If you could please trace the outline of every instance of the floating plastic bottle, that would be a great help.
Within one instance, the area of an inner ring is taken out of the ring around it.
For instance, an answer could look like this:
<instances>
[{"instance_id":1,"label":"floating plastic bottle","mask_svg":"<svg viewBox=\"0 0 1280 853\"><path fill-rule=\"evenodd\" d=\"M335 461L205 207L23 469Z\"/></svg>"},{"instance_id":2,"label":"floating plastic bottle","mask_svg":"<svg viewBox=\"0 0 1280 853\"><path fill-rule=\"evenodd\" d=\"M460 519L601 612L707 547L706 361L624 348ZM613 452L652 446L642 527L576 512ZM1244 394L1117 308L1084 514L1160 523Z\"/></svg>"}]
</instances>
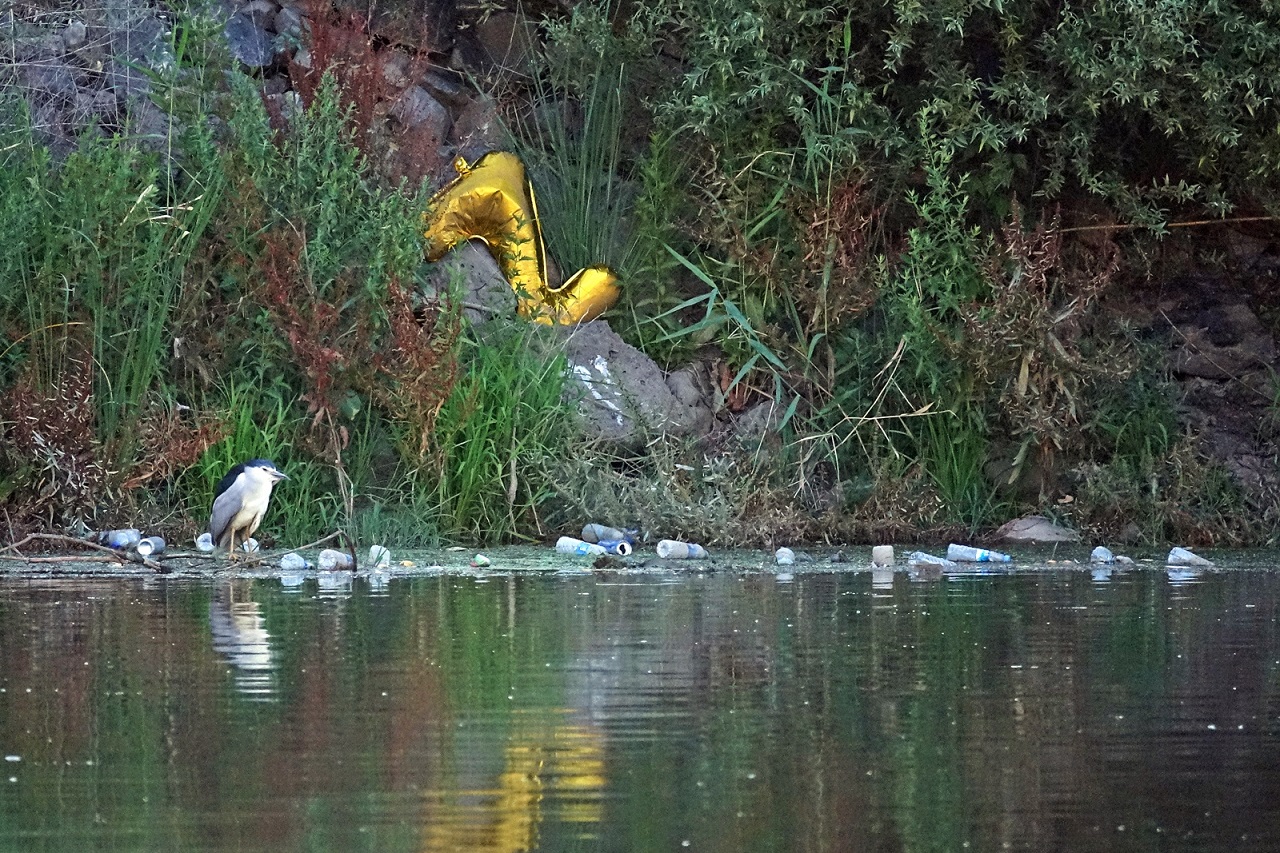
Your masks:
<instances>
[{"instance_id":1,"label":"floating plastic bottle","mask_svg":"<svg viewBox=\"0 0 1280 853\"><path fill-rule=\"evenodd\" d=\"M615 540L601 540L595 543L604 548L607 553L619 556L629 556L633 551L631 543L625 539L619 539Z\"/></svg>"},{"instance_id":2,"label":"floating plastic bottle","mask_svg":"<svg viewBox=\"0 0 1280 853\"><path fill-rule=\"evenodd\" d=\"M350 554L333 549L324 549L317 556L317 567L322 571L348 570L352 568L353 561Z\"/></svg>"},{"instance_id":3,"label":"floating plastic bottle","mask_svg":"<svg viewBox=\"0 0 1280 853\"><path fill-rule=\"evenodd\" d=\"M879 567L893 567L895 560L894 549L892 545L877 545L872 548L872 565Z\"/></svg>"},{"instance_id":4,"label":"floating plastic bottle","mask_svg":"<svg viewBox=\"0 0 1280 853\"><path fill-rule=\"evenodd\" d=\"M283 570L293 572L306 570L312 568L310 562L300 555L294 552L290 552L283 555L280 560L280 568Z\"/></svg>"},{"instance_id":5,"label":"floating plastic bottle","mask_svg":"<svg viewBox=\"0 0 1280 853\"><path fill-rule=\"evenodd\" d=\"M999 552L952 543L948 547L946 556L948 560L970 562L1011 562L1011 556Z\"/></svg>"},{"instance_id":6,"label":"floating plastic bottle","mask_svg":"<svg viewBox=\"0 0 1280 853\"><path fill-rule=\"evenodd\" d=\"M907 561L908 566L913 568L926 567L936 567L942 569L958 569L959 567L957 563L951 560L919 551L908 554Z\"/></svg>"},{"instance_id":7,"label":"floating plastic bottle","mask_svg":"<svg viewBox=\"0 0 1280 853\"><path fill-rule=\"evenodd\" d=\"M130 528L104 531L98 535L98 541L102 544L117 550L131 548L141 541L141 532L136 529Z\"/></svg>"},{"instance_id":8,"label":"floating plastic bottle","mask_svg":"<svg viewBox=\"0 0 1280 853\"><path fill-rule=\"evenodd\" d=\"M386 569L390 567L391 561L391 553L384 545L374 545L369 548L368 562L370 567L376 569Z\"/></svg>"},{"instance_id":9,"label":"floating plastic bottle","mask_svg":"<svg viewBox=\"0 0 1280 853\"><path fill-rule=\"evenodd\" d=\"M210 533L205 532L196 537L195 544L197 550L207 553L214 551L214 544Z\"/></svg>"},{"instance_id":10,"label":"floating plastic bottle","mask_svg":"<svg viewBox=\"0 0 1280 853\"><path fill-rule=\"evenodd\" d=\"M599 544L592 543L566 536L562 536L557 541L555 548L558 553L582 556L591 555L602 555L607 553L606 548Z\"/></svg>"},{"instance_id":11,"label":"floating plastic bottle","mask_svg":"<svg viewBox=\"0 0 1280 853\"><path fill-rule=\"evenodd\" d=\"M582 541L600 544L609 541L625 540L630 543L632 538L627 531L596 523L589 523L584 526L581 536Z\"/></svg>"},{"instance_id":12,"label":"floating plastic bottle","mask_svg":"<svg viewBox=\"0 0 1280 853\"><path fill-rule=\"evenodd\" d=\"M151 536L139 540L134 547L136 552L141 556L145 557L164 552L166 548L166 542L162 537L156 536Z\"/></svg>"},{"instance_id":13,"label":"floating plastic bottle","mask_svg":"<svg viewBox=\"0 0 1280 853\"><path fill-rule=\"evenodd\" d=\"M656 548L658 557L664 559L702 559L707 557L708 553L701 545L674 540L664 540L658 542Z\"/></svg>"},{"instance_id":14,"label":"floating plastic bottle","mask_svg":"<svg viewBox=\"0 0 1280 853\"><path fill-rule=\"evenodd\" d=\"M786 566L790 566L795 563L796 555L792 549L785 547L780 547L775 552L775 561L777 565Z\"/></svg>"},{"instance_id":15,"label":"floating plastic bottle","mask_svg":"<svg viewBox=\"0 0 1280 853\"><path fill-rule=\"evenodd\" d=\"M1116 559L1113 553L1108 549L1103 546L1097 546L1092 551L1090 555L1090 563L1102 563L1107 564L1114 563Z\"/></svg>"},{"instance_id":16,"label":"floating plastic bottle","mask_svg":"<svg viewBox=\"0 0 1280 853\"><path fill-rule=\"evenodd\" d=\"M1175 547L1170 550L1167 559L1167 565L1172 566L1210 567L1215 566L1213 562L1196 554L1188 549L1180 547Z\"/></svg>"}]
</instances>

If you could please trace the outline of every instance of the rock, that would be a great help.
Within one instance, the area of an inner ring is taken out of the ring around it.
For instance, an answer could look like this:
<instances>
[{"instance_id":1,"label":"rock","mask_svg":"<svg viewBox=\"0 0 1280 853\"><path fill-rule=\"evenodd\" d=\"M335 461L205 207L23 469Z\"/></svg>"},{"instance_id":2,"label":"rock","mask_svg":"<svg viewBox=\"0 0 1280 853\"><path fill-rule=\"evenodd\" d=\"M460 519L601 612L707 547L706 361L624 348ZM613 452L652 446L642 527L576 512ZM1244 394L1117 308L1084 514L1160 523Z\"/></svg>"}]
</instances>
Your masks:
<instances>
[{"instance_id":1,"label":"rock","mask_svg":"<svg viewBox=\"0 0 1280 853\"><path fill-rule=\"evenodd\" d=\"M491 97L481 96L474 99L461 111L453 125L451 140L459 155L464 157L469 163L473 163L488 152L501 149L505 145L506 133L500 121L496 103Z\"/></svg>"},{"instance_id":2,"label":"rock","mask_svg":"<svg viewBox=\"0 0 1280 853\"><path fill-rule=\"evenodd\" d=\"M482 241L472 240L460 245L439 261L428 268L424 289L429 297L458 292L462 299L464 316L475 325L499 317L513 317L516 312L516 298L514 290L504 276L498 264Z\"/></svg>"},{"instance_id":3,"label":"rock","mask_svg":"<svg viewBox=\"0 0 1280 853\"><path fill-rule=\"evenodd\" d=\"M515 12L500 12L491 15L476 27L476 38L485 58L497 69L528 76L531 66L531 60L538 45L536 24L525 15Z\"/></svg>"},{"instance_id":4,"label":"rock","mask_svg":"<svg viewBox=\"0 0 1280 853\"><path fill-rule=\"evenodd\" d=\"M420 86L414 86L407 89L392 105L390 113L407 128L417 128L427 124L433 137L442 142L448 137L452 124L448 110Z\"/></svg>"},{"instance_id":5,"label":"rock","mask_svg":"<svg viewBox=\"0 0 1280 853\"><path fill-rule=\"evenodd\" d=\"M301 14L294 8L290 6L283 6L277 13L274 20L274 30L280 37L293 42L301 41L304 30L304 20Z\"/></svg>"},{"instance_id":6,"label":"rock","mask_svg":"<svg viewBox=\"0 0 1280 853\"><path fill-rule=\"evenodd\" d=\"M248 14L236 13L229 18L224 28L224 33L233 56L244 65L251 68L259 68L269 66L275 57L271 38L263 26L253 20Z\"/></svg>"},{"instance_id":7,"label":"rock","mask_svg":"<svg viewBox=\"0 0 1280 853\"><path fill-rule=\"evenodd\" d=\"M1074 542L1079 540L1078 532L1058 525L1043 516L1032 515L1009 521L996 530L995 537L998 541L1051 543L1056 542Z\"/></svg>"},{"instance_id":8,"label":"rock","mask_svg":"<svg viewBox=\"0 0 1280 853\"><path fill-rule=\"evenodd\" d=\"M689 422L691 431L700 434L710 430L714 422L714 412L712 407L714 398L714 390L704 365L694 364L677 369L667 376L666 383L677 402L685 408L680 420Z\"/></svg>"},{"instance_id":9,"label":"rock","mask_svg":"<svg viewBox=\"0 0 1280 853\"><path fill-rule=\"evenodd\" d=\"M421 81L421 85L425 88L438 100L456 111L462 111L472 100L472 91L462 83L458 75L442 71L432 71L426 72Z\"/></svg>"},{"instance_id":10,"label":"rock","mask_svg":"<svg viewBox=\"0 0 1280 853\"><path fill-rule=\"evenodd\" d=\"M589 439L594 438L626 447L637 447L658 434L683 435L693 430L694 420L687 415L687 408L677 400L668 387L661 369L649 358L616 335L605 321L597 320L574 327L561 327L571 380L565 392L578 399L585 433Z\"/></svg>"},{"instance_id":11,"label":"rock","mask_svg":"<svg viewBox=\"0 0 1280 853\"><path fill-rule=\"evenodd\" d=\"M239 9L239 13L247 17L256 25L266 30L273 26L278 10L276 4L268 0L251 0Z\"/></svg>"},{"instance_id":12,"label":"rock","mask_svg":"<svg viewBox=\"0 0 1280 853\"><path fill-rule=\"evenodd\" d=\"M382 64L382 76L388 84L398 89L404 88L411 82L408 75L410 68L410 58L403 50L392 50L387 52Z\"/></svg>"},{"instance_id":13,"label":"rock","mask_svg":"<svg viewBox=\"0 0 1280 853\"><path fill-rule=\"evenodd\" d=\"M780 443L779 427L782 415L782 409L774 400L766 400L743 409L733 420L733 434L742 446L754 452L777 448Z\"/></svg>"}]
</instances>

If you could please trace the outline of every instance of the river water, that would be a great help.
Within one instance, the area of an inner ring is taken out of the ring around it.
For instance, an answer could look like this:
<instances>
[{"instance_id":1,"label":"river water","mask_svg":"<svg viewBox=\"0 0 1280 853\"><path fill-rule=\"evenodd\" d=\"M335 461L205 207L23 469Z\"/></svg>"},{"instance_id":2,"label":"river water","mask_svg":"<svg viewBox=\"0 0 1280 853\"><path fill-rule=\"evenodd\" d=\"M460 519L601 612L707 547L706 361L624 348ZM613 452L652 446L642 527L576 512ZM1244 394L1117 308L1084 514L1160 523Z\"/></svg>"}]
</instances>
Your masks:
<instances>
[{"instance_id":1,"label":"river water","mask_svg":"<svg viewBox=\"0 0 1280 853\"><path fill-rule=\"evenodd\" d=\"M585 560L505 552L488 569L448 568L369 577L188 572L65 576L14 571L0 576L0 849L18 851L681 851L1280 851L1280 576L1267 555L1219 555L1223 570L1196 574L1149 563L1109 573L1026 555L1012 571L919 577L813 562L782 576L755 556L677 568L593 571Z\"/></svg>"}]
</instances>

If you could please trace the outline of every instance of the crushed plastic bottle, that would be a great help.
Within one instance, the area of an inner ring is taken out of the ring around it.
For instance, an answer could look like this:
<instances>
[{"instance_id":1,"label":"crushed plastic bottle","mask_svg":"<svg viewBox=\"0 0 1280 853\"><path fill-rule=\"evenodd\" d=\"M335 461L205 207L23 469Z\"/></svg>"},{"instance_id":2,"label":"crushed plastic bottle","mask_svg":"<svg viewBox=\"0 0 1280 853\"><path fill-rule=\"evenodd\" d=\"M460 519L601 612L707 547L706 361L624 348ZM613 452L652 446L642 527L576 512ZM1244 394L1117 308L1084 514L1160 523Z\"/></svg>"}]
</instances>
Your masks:
<instances>
[{"instance_id":1,"label":"crushed plastic bottle","mask_svg":"<svg viewBox=\"0 0 1280 853\"><path fill-rule=\"evenodd\" d=\"M166 548L166 542L162 537L156 536L142 538L134 546L135 551L141 556L146 557L164 552Z\"/></svg>"},{"instance_id":2,"label":"crushed plastic bottle","mask_svg":"<svg viewBox=\"0 0 1280 853\"><path fill-rule=\"evenodd\" d=\"M199 535L195 541L196 550L206 553L214 551L214 544L210 533L204 532Z\"/></svg>"},{"instance_id":3,"label":"crushed plastic bottle","mask_svg":"<svg viewBox=\"0 0 1280 853\"><path fill-rule=\"evenodd\" d=\"M368 562L370 567L376 569L386 569L390 567L391 561L391 553L384 545L374 545L369 548Z\"/></svg>"},{"instance_id":4,"label":"crushed plastic bottle","mask_svg":"<svg viewBox=\"0 0 1280 853\"><path fill-rule=\"evenodd\" d=\"M1166 565L1173 566L1214 567L1213 562L1196 554L1188 549L1180 547L1175 547L1170 550L1167 558Z\"/></svg>"},{"instance_id":5,"label":"crushed plastic bottle","mask_svg":"<svg viewBox=\"0 0 1280 853\"><path fill-rule=\"evenodd\" d=\"M607 553L606 548L599 544L592 543L566 536L562 536L557 541L555 548L558 553L582 556L593 555L602 555Z\"/></svg>"},{"instance_id":6,"label":"crushed plastic bottle","mask_svg":"<svg viewBox=\"0 0 1280 853\"><path fill-rule=\"evenodd\" d=\"M254 553L260 550L260 545L259 541L251 537L240 544L242 550L248 553Z\"/></svg>"},{"instance_id":7,"label":"crushed plastic bottle","mask_svg":"<svg viewBox=\"0 0 1280 853\"><path fill-rule=\"evenodd\" d=\"M777 565L784 566L790 566L795 563L796 555L792 549L785 547L780 547L775 552L775 561Z\"/></svg>"},{"instance_id":8,"label":"crushed plastic bottle","mask_svg":"<svg viewBox=\"0 0 1280 853\"><path fill-rule=\"evenodd\" d=\"M656 550L658 557L664 559L703 559L708 557L708 553L701 545L675 540L664 540L657 542Z\"/></svg>"},{"instance_id":9,"label":"crushed plastic bottle","mask_svg":"<svg viewBox=\"0 0 1280 853\"><path fill-rule=\"evenodd\" d=\"M350 555L344 552L333 549L324 549L318 554L316 563L318 568L323 571L342 571L352 569L353 560Z\"/></svg>"},{"instance_id":10,"label":"crushed plastic bottle","mask_svg":"<svg viewBox=\"0 0 1280 853\"><path fill-rule=\"evenodd\" d=\"M916 551L909 554L907 558L908 566L913 568L928 567L935 567L943 569L955 570L959 568L959 564L951 560L933 555L920 551Z\"/></svg>"},{"instance_id":11,"label":"crushed plastic bottle","mask_svg":"<svg viewBox=\"0 0 1280 853\"><path fill-rule=\"evenodd\" d=\"M1107 564L1114 563L1116 559L1113 553L1108 549L1103 546L1097 546L1092 551L1090 555L1090 562Z\"/></svg>"},{"instance_id":12,"label":"crushed plastic bottle","mask_svg":"<svg viewBox=\"0 0 1280 853\"><path fill-rule=\"evenodd\" d=\"M299 554L293 552L289 552L281 556L280 563L280 569L291 572L302 571L312 568L311 563Z\"/></svg>"},{"instance_id":13,"label":"crushed plastic bottle","mask_svg":"<svg viewBox=\"0 0 1280 853\"><path fill-rule=\"evenodd\" d=\"M1000 552L953 543L948 546L946 558L953 561L980 562L1011 562L1011 556Z\"/></svg>"},{"instance_id":14,"label":"crushed plastic bottle","mask_svg":"<svg viewBox=\"0 0 1280 853\"><path fill-rule=\"evenodd\" d=\"M632 537L624 530L596 523L588 523L582 528L581 540L590 543L602 544L608 541L626 540L630 545Z\"/></svg>"},{"instance_id":15,"label":"crushed plastic bottle","mask_svg":"<svg viewBox=\"0 0 1280 853\"><path fill-rule=\"evenodd\" d=\"M105 531L98 534L97 539L99 543L116 550L133 548L142 539L141 532L137 529L130 528L128 529L118 529Z\"/></svg>"}]
</instances>

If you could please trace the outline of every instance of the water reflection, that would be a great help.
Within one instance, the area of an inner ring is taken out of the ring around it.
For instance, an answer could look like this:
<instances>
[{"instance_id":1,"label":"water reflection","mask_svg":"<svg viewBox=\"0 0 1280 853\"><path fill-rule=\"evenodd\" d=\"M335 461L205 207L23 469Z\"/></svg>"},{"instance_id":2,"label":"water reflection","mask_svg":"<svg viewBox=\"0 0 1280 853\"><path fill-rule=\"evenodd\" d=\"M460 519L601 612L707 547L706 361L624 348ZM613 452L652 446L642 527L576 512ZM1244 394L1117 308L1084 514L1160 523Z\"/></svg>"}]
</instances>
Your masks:
<instances>
[{"instance_id":1,"label":"water reflection","mask_svg":"<svg viewBox=\"0 0 1280 853\"><path fill-rule=\"evenodd\" d=\"M209 604L209 619L213 648L233 667L233 678L236 689L250 700L269 702L275 699L275 664L270 635L266 629L260 604L251 597L254 581L246 579L219 581Z\"/></svg>"},{"instance_id":2,"label":"water reflection","mask_svg":"<svg viewBox=\"0 0 1280 853\"><path fill-rule=\"evenodd\" d=\"M1280 790L1280 573L1215 571L1177 587L1162 566L1113 572L1105 582L1078 564L1069 570L962 576L963 582L910 583L866 572L798 571L785 583L769 572L673 574L575 574L401 577L376 594L363 576L337 584L340 606L324 598L313 574L291 588L282 580L123 580L86 585L0 582L0 754L16 756L0 783L0 850L312 850L316 851L585 850L835 851L1061 850L1269 853L1280 848L1275 792Z\"/></svg>"},{"instance_id":3,"label":"water reflection","mask_svg":"<svg viewBox=\"0 0 1280 853\"><path fill-rule=\"evenodd\" d=\"M537 849L540 829L546 821L574 828L579 837L592 837L602 817L602 794L606 787L605 738L595 726L574 720L571 709L516 713L504 744L493 755L500 756L501 766L471 765L463 779L450 778L451 786L426 792L422 851L445 853L462 850L490 853L513 853Z\"/></svg>"}]
</instances>

